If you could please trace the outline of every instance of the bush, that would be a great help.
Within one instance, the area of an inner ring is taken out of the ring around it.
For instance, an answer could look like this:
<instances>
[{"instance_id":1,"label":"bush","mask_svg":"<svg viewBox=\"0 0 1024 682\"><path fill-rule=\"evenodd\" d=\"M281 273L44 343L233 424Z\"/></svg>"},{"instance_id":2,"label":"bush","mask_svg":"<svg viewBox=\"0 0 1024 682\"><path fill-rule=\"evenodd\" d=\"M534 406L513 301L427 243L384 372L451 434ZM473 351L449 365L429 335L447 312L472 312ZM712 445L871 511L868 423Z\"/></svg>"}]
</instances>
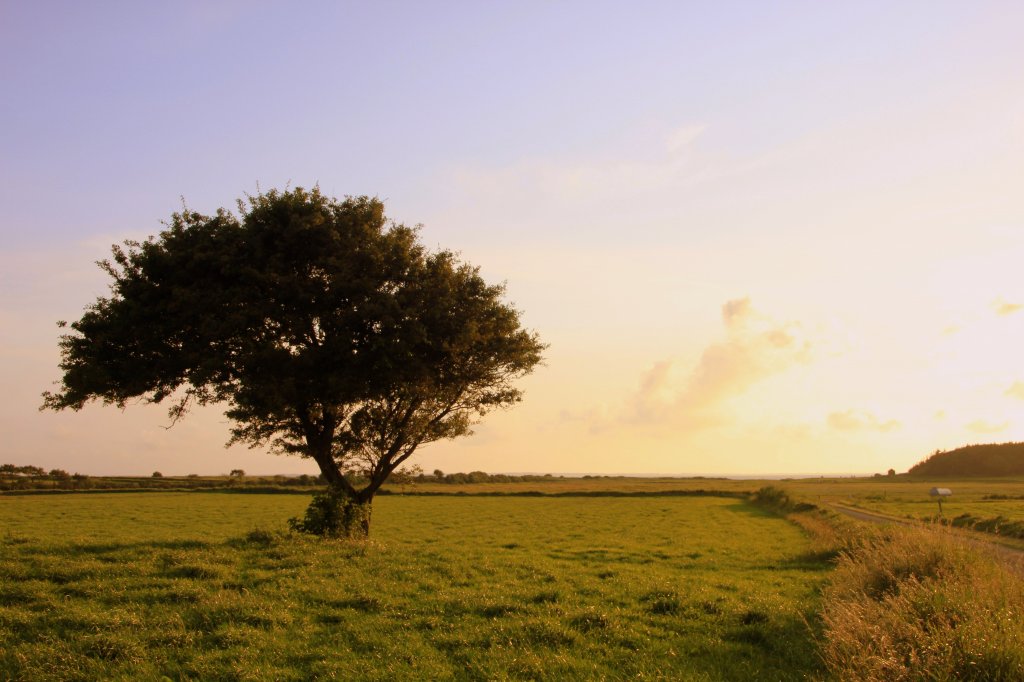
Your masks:
<instances>
[{"instance_id":1,"label":"bush","mask_svg":"<svg viewBox=\"0 0 1024 682\"><path fill-rule=\"evenodd\" d=\"M368 534L371 508L370 504L361 504L334 489L315 494L302 519L293 518L288 521L292 530L324 537L340 538L364 537Z\"/></svg>"},{"instance_id":2,"label":"bush","mask_svg":"<svg viewBox=\"0 0 1024 682\"><path fill-rule=\"evenodd\" d=\"M751 498L752 503L763 508L783 514L795 512L808 511L814 509L814 505L806 503L797 502L791 498L788 492L774 486L767 486L761 488L754 493Z\"/></svg>"}]
</instances>

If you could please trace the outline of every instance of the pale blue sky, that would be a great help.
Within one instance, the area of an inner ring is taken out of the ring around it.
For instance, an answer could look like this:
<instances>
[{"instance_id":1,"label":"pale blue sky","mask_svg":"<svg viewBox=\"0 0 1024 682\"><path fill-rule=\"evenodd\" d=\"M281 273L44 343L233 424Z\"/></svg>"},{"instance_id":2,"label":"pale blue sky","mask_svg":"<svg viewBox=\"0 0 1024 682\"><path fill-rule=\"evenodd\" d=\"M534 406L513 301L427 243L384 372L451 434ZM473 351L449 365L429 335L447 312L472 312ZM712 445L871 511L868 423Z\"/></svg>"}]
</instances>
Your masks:
<instances>
[{"instance_id":1,"label":"pale blue sky","mask_svg":"<svg viewBox=\"0 0 1024 682\"><path fill-rule=\"evenodd\" d=\"M85 230L122 229L126 221L147 230L156 209L173 210L180 194L197 206L220 205L260 182L264 186L318 182L331 193L370 193L390 197L415 222L431 202L436 174L453 165L507 165L523 159L627 154L647 132L689 121L710 122L728 133L717 142L722 153L754 154L831 125L878 116L913 102L968 95L977 80L1003 77L1001 60L1015 59L1023 11L1014 3L471 3L142 3L4 3L0 48L4 85L2 198L5 238L19 244L78 236Z\"/></svg>"},{"instance_id":2,"label":"pale blue sky","mask_svg":"<svg viewBox=\"0 0 1024 682\"><path fill-rule=\"evenodd\" d=\"M257 188L318 184L331 195L370 194L385 198L392 218L424 225L424 242L461 251L493 280L508 280L510 295L551 345L548 365L528 380L525 404L486 421L471 440L434 446L419 458L426 468L571 471L778 472L905 469L932 450L968 441L1024 439L1024 404L1011 389L1024 375L1016 343L1024 344L1024 289L1015 264L1024 260L1024 5L1013 2L684 3L540 2L272 3L0 2L0 378L8 389L0 408L0 459L100 473L193 470L305 471L309 464L220 447L227 430L214 414L164 433L159 410L90 408L78 415L34 413L39 394L56 376L56 319L74 319L105 287L93 265L117 240L154 234L184 196L190 207L208 213ZM782 329L814 353L776 353L758 340ZM751 300L744 325L722 327L724 303Z\"/></svg>"}]
</instances>

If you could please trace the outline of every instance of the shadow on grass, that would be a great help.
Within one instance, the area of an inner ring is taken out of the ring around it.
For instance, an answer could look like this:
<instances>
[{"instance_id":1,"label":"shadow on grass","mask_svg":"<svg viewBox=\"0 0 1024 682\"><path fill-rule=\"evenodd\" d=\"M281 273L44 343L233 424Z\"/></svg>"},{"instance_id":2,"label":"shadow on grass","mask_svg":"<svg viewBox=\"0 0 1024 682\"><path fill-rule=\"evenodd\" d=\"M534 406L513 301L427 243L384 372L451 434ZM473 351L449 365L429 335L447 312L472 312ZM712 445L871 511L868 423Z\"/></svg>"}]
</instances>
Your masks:
<instances>
[{"instance_id":1,"label":"shadow on grass","mask_svg":"<svg viewBox=\"0 0 1024 682\"><path fill-rule=\"evenodd\" d=\"M816 571L828 571L833 569L840 552L839 548L829 548L820 550L809 550L786 559L781 563L781 567L801 570Z\"/></svg>"},{"instance_id":2,"label":"shadow on grass","mask_svg":"<svg viewBox=\"0 0 1024 682\"><path fill-rule=\"evenodd\" d=\"M53 545L37 543L34 539L15 546L17 553L24 557L40 556L73 558L78 557L89 557L102 560L105 556L144 551L161 550L184 550L207 549L215 547L223 543L194 540L182 540L123 542L97 542L84 543L72 542Z\"/></svg>"},{"instance_id":3,"label":"shadow on grass","mask_svg":"<svg viewBox=\"0 0 1024 682\"><path fill-rule=\"evenodd\" d=\"M754 609L740 614L739 623L727 629L723 636L719 654L736 660L739 673L743 670L743 662L750 660L759 670L751 670L752 679L804 680L817 678L825 671L816 645L817 633L805 617L799 614L780 614L768 613Z\"/></svg>"},{"instance_id":4,"label":"shadow on grass","mask_svg":"<svg viewBox=\"0 0 1024 682\"><path fill-rule=\"evenodd\" d=\"M739 501L723 506L722 509L735 513L758 518L780 518L778 513L761 507L756 506L749 502L745 501Z\"/></svg>"}]
</instances>

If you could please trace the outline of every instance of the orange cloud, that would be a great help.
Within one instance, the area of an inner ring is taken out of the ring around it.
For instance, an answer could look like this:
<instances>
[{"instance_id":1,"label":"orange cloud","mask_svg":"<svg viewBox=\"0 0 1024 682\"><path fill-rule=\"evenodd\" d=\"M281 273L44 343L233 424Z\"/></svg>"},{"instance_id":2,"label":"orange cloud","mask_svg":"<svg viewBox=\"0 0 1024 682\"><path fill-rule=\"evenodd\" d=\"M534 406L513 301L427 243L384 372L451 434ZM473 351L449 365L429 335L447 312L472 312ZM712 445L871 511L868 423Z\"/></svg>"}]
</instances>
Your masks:
<instances>
[{"instance_id":1,"label":"orange cloud","mask_svg":"<svg viewBox=\"0 0 1024 682\"><path fill-rule=\"evenodd\" d=\"M826 421L829 427L837 430L848 431L858 431L869 430L883 432L888 432L900 428L901 424L895 420L881 420L871 413L852 409L841 412L833 412L829 414Z\"/></svg>"},{"instance_id":2,"label":"orange cloud","mask_svg":"<svg viewBox=\"0 0 1024 682\"><path fill-rule=\"evenodd\" d=\"M1005 391L1005 395L1022 399L1024 399L1024 381L1017 381Z\"/></svg>"},{"instance_id":3,"label":"orange cloud","mask_svg":"<svg viewBox=\"0 0 1024 682\"><path fill-rule=\"evenodd\" d=\"M1004 316L1013 314L1024 308L1024 304L1010 303L1001 298L993 302L992 306L997 315Z\"/></svg>"},{"instance_id":4,"label":"orange cloud","mask_svg":"<svg viewBox=\"0 0 1024 682\"><path fill-rule=\"evenodd\" d=\"M1009 424L1008 422L1004 422L996 424L979 419L972 422L966 425L967 429L973 432L983 434L1000 432L1008 428Z\"/></svg>"},{"instance_id":5,"label":"orange cloud","mask_svg":"<svg viewBox=\"0 0 1024 682\"><path fill-rule=\"evenodd\" d=\"M758 381L810 360L812 344L804 336L801 326L794 322L778 322L757 312L748 297L727 301L722 307L722 318L726 333L725 338L708 346L680 386L672 381L673 362L669 360L658 361L641 378L637 393L630 399L624 420L628 422L647 423L672 419L693 425L704 423L711 419L710 409L728 397L741 394Z\"/></svg>"}]
</instances>

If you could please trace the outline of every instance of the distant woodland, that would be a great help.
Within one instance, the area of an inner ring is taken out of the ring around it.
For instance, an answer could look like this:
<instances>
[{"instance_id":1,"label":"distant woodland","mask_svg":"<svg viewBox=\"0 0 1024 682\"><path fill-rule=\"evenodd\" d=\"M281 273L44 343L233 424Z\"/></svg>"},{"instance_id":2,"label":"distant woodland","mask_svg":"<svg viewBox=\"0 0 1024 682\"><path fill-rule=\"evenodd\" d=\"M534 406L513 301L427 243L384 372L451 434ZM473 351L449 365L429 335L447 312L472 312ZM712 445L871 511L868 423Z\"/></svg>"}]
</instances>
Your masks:
<instances>
[{"instance_id":1,"label":"distant woodland","mask_svg":"<svg viewBox=\"0 0 1024 682\"><path fill-rule=\"evenodd\" d=\"M93 476L28 465L1 464L0 469L0 491L65 490L136 490L231 489L248 492L299 491L323 488L326 484L322 475L316 476L306 474L295 476L248 476L243 469L232 470L230 474L210 475L167 476L156 470L149 476ZM549 474L526 474L522 475L492 474L481 471L446 473L437 469L431 474L423 473L417 466L392 472L387 481L393 485L410 486L419 483L448 484L509 483L542 482L565 477ZM365 475L358 471L346 471L344 476L356 485L365 482ZM582 478L600 478L591 475Z\"/></svg>"},{"instance_id":2,"label":"distant woodland","mask_svg":"<svg viewBox=\"0 0 1024 682\"><path fill-rule=\"evenodd\" d=\"M1024 441L999 444L983 444L969 445L949 451L938 451L910 469L907 473L914 475L940 477L983 477L1024 476Z\"/></svg>"}]
</instances>

